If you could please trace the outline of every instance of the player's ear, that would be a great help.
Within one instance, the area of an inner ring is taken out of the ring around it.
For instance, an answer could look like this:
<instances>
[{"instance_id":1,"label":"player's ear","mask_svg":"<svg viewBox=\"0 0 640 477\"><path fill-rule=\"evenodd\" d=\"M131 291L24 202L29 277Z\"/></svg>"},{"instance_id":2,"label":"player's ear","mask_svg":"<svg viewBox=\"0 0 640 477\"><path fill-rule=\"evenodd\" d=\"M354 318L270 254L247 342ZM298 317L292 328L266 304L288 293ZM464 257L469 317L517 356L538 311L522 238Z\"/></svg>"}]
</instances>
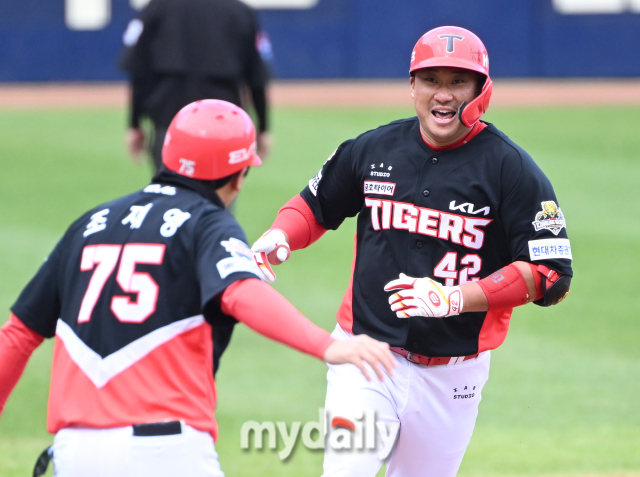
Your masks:
<instances>
[{"instance_id":1,"label":"player's ear","mask_svg":"<svg viewBox=\"0 0 640 477\"><path fill-rule=\"evenodd\" d=\"M231 187L234 191L239 193L242 188L245 179L249 169L250 168L246 167L234 174L230 182Z\"/></svg>"},{"instance_id":2,"label":"player's ear","mask_svg":"<svg viewBox=\"0 0 640 477\"><path fill-rule=\"evenodd\" d=\"M486 76L476 72L474 72L473 71L476 84L475 94L474 98L475 97L479 96L482 91L482 90L487 79L487 77Z\"/></svg>"},{"instance_id":3,"label":"player's ear","mask_svg":"<svg viewBox=\"0 0 640 477\"><path fill-rule=\"evenodd\" d=\"M414 98L415 77L415 75L413 74L411 74L410 79L410 89L411 97Z\"/></svg>"}]
</instances>

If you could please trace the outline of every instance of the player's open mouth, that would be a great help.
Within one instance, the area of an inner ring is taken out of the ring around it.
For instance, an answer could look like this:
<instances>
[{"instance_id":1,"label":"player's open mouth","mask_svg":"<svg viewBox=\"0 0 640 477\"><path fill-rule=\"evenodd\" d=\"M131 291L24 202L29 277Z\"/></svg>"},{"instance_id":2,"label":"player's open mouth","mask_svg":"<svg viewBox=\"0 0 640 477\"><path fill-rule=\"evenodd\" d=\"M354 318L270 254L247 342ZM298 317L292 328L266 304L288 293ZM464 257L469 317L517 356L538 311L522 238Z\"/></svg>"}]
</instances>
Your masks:
<instances>
[{"instance_id":1,"label":"player's open mouth","mask_svg":"<svg viewBox=\"0 0 640 477\"><path fill-rule=\"evenodd\" d=\"M431 113L436 119L443 121L448 121L452 119L456 116L456 112L452 110L442 109L435 109L431 111Z\"/></svg>"}]
</instances>

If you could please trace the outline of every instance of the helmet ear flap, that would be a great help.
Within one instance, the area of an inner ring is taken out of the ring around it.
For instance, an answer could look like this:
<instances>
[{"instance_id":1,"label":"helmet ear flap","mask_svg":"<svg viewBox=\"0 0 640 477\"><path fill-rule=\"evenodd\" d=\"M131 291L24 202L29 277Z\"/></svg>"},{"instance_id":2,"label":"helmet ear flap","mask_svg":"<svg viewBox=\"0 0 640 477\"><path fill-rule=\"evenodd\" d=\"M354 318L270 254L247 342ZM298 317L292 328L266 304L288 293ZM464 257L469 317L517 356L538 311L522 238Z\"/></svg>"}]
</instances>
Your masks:
<instances>
[{"instance_id":1,"label":"helmet ear flap","mask_svg":"<svg viewBox=\"0 0 640 477\"><path fill-rule=\"evenodd\" d=\"M458 117L465 127L471 127L476 124L488 109L493 87L493 83L488 76L479 95L469 103L463 101L458 110Z\"/></svg>"}]
</instances>

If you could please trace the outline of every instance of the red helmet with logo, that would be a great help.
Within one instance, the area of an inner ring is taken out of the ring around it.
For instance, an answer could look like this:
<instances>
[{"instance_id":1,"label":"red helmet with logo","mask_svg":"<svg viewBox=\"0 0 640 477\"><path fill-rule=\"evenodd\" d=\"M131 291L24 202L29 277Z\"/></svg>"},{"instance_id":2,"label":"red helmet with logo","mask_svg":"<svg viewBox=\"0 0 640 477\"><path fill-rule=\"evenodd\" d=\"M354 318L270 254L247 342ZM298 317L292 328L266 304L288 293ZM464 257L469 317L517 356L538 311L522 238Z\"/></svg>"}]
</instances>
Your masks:
<instances>
[{"instance_id":1,"label":"red helmet with logo","mask_svg":"<svg viewBox=\"0 0 640 477\"><path fill-rule=\"evenodd\" d=\"M486 80L480 93L475 99L468 103L464 102L458 110L458 117L465 126L471 127L481 118L488 108L493 86L489 74L489 59L487 51L481 40L472 32L463 28L452 26L446 26L433 29L423 35L414 47L411 58L410 71L411 75L418 69L433 67L455 67L475 71L485 76Z\"/></svg>"},{"instance_id":2,"label":"red helmet with logo","mask_svg":"<svg viewBox=\"0 0 640 477\"><path fill-rule=\"evenodd\" d=\"M256 136L253 124L247 113L237 106L225 101L208 99L191 103L180 110L171 122L166 135L162 152L163 162L168 169L188 177L203 180L213 180L226 177L249 166L260 166L262 162L256 153Z\"/></svg>"}]
</instances>

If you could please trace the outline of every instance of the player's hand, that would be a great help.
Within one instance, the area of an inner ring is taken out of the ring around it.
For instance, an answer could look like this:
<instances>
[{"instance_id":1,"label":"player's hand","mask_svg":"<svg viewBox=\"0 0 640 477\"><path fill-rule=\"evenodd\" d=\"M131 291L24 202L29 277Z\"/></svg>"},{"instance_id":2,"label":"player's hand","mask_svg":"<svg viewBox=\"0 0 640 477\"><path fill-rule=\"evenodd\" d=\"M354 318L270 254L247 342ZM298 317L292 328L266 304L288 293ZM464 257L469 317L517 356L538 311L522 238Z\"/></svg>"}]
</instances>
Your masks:
<instances>
[{"instance_id":1,"label":"player's hand","mask_svg":"<svg viewBox=\"0 0 640 477\"><path fill-rule=\"evenodd\" d=\"M445 286L429 278L414 278L401 273L399 278L388 283L383 290L387 291L400 290L389 297L389 302L392 311L396 312L398 318L407 318L412 316L441 317L456 315L460 313L463 305L463 299L460 287Z\"/></svg>"},{"instance_id":2,"label":"player's hand","mask_svg":"<svg viewBox=\"0 0 640 477\"><path fill-rule=\"evenodd\" d=\"M126 136L126 142L127 150L129 154L136 163L141 164L144 162L145 140L145 136L143 130L138 128L128 128Z\"/></svg>"},{"instance_id":3,"label":"player's hand","mask_svg":"<svg viewBox=\"0 0 640 477\"><path fill-rule=\"evenodd\" d=\"M257 134L256 143L257 141L257 154L262 160L266 160L270 153L273 145L272 135L267 131L262 132Z\"/></svg>"},{"instance_id":4,"label":"player's hand","mask_svg":"<svg viewBox=\"0 0 640 477\"><path fill-rule=\"evenodd\" d=\"M264 280L268 283L272 283L276 280L276 276L270 264L279 265L288 259L290 255L290 250L286 234L282 230L276 229L270 229L261 236L253 245L251 249L254 255L254 258L263 276Z\"/></svg>"},{"instance_id":5,"label":"player's hand","mask_svg":"<svg viewBox=\"0 0 640 477\"><path fill-rule=\"evenodd\" d=\"M364 363L368 363L375 372L381 382L384 378L384 369L391 377L397 363L387 343L381 342L365 335L357 335L352 338L345 340L336 340L327 348L323 356L323 360L330 364L339 364L350 363L356 365L361 371L367 380L371 380Z\"/></svg>"}]
</instances>

